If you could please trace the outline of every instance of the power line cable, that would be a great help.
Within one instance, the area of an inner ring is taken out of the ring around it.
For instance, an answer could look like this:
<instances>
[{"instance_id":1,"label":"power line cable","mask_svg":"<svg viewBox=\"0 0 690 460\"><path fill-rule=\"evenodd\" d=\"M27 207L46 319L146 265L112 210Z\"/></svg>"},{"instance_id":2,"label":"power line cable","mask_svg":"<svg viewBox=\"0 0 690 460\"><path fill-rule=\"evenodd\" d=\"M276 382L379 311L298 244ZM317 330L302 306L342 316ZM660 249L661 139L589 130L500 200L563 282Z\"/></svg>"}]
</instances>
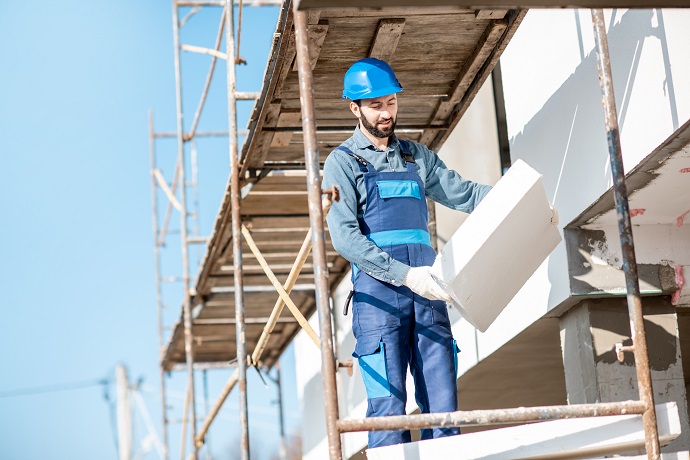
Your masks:
<instances>
[{"instance_id":1,"label":"power line cable","mask_svg":"<svg viewBox=\"0 0 690 460\"><path fill-rule=\"evenodd\" d=\"M23 388L11 390L0 391L0 398L5 398L40 394L54 392L66 391L104 385L108 385L113 380L107 379L92 379L88 380L68 383L37 387Z\"/></svg>"}]
</instances>

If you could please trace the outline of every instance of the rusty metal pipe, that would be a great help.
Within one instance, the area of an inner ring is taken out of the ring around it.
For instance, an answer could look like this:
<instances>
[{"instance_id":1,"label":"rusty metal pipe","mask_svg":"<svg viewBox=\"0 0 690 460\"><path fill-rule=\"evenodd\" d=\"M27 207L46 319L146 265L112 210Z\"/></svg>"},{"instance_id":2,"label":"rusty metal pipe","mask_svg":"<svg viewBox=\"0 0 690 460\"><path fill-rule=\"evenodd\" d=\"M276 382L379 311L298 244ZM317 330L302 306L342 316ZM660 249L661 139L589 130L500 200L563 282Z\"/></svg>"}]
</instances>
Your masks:
<instances>
[{"instance_id":1,"label":"rusty metal pipe","mask_svg":"<svg viewBox=\"0 0 690 460\"><path fill-rule=\"evenodd\" d=\"M157 313L159 350L163 349L164 343L163 331L164 331L162 310L161 267L160 246L158 243L158 202L156 190L156 181L154 173L156 169L156 160L154 131L153 112L149 109L149 131L150 161L152 188L152 220L154 240L155 275L156 281L156 299ZM162 427L163 449L163 460L168 460L167 406L166 401L165 370L161 364L160 369L161 403L162 403Z\"/></svg>"},{"instance_id":2,"label":"rusty metal pipe","mask_svg":"<svg viewBox=\"0 0 690 460\"><path fill-rule=\"evenodd\" d=\"M226 137L230 134L226 131L195 131L195 138L204 137ZM176 133L170 132L158 132L154 134L154 137L159 138L171 138L176 137ZM241 136L245 136L248 134L248 130L238 130L238 134ZM187 140L187 135L185 135L185 140Z\"/></svg>"},{"instance_id":3,"label":"rusty metal pipe","mask_svg":"<svg viewBox=\"0 0 690 460\"><path fill-rule=\"evenodd\" d=\"M177 6L199 6L222 7L226 5L226 0L181 0L177 2ZM282 2L281 0L244 0L246 6L254 7L257 6L281 6ZM235 5L239 4L239 0L235 0Z\"/></svg>"},{"instance_id":4,"label":"rusty metal pipe","mask_svg":"<svg viewBox=\"0 0 690 460\"><path fill-rule=\"evenodd\" d=\"M203 91L189 132L187 136L188 139L192 139L195 135L202 111L203 111L214 72L217 60L217 56L213 55L207 75ZM219 51L222 40L223 31L225 26L225 21L226 9L224 9L221 15L220 23L214 47L214 51Z\"/></svg>"},{"instance_id":5,"label":"rusty metal pipe","mask_svg":"<svg viewBox=\"0 0 690 460\"><path fill-rule=\"evenodd\" d=\"M449 126L443 125L413 124L407 125L400 125L400 127L396 126L396 133L400 130L404 132L430 130L448 130ZM304 133L304 127L294 126L266 126L261 129L266 132L270 132L279 133L283 132L296 133ZM315 129L319 132L340 133L352 133L352 126L340 125L338 126L320 126Z\"/></svg>"},{"instance_id":6,"label":"rusty metal pipe","mask_svg":"<svg viewBox=\"0 0 690 460\"><path fill-rule=\"evenodd\" d=\"M439 427L454 427L472 425L490 425L514 423L534 422L559 419L617 415L638 414L645 413L646 405L640 401L624 401L622 402L557 406L525 407L505 409L465 411L394 416L374 417L362 419L347 419L338 421L338 427L341 432L370 431L381 431L407 429L423 429Z\"/></svg>"},{"instance_id":7,"label":"rusty metal pipe","mask_svg":"<svg viewBox=\"0 0 690 460\"><path fill-rule=\"evenodd\" d=\"M214 369L228 369L234 367L227 362L222 362L200 363L196 362L193 368L197 371L209 370ZM173 364L169 371L174 372L187 369L185 364L179 363L177 364Z\"/></svg>"},{"instance_id":8,"label":"rusty metal pipe","mask_svg":"<svg viewBox=\"0 0 690 460\"><path fill-rule=\"evenodd\" d=\"M185 353L188 370L188 388L190 403L190 421L192 438L196 437L196 416L195 401L193 336L191 314L191 300L188 251L187 240L187 216L185 174L185 152L183 125L183 107L181 75L178 9L175 0L173 0L173 9L174 63L176 82L177 137L178 153L180 194L180 203L182 208L181 217L181 246L183 270L184 306ZM194 456L196 460L196 451Z\"/></svg>"},{"instance_id":9,"label":"rusty metal pipe","mask_svg":"<svg viewBox=\"0 0 690 460\"><path fill-rule=\"evenodd\" d=\"M322 369L321 373L323 381L329 451L330 460L342 460L341 441L337 423L339 416L338 400L336 380L336 363L334 352L329 294L329 286L323 216L321 201L320 166L317 145L312 71L310 64L306 13L298 10L293 2L294 22L303 130L305 158L307 173L307 182L310 224L312 230L314 274L316 289L316 301L320 326Z\"/></svg>"},{"instance_id":10,"label":"rusty metal pipe","mask_svg":"<svg viewBox=\"0 0 690 460\"><path fill-rule=\"evenodd\" d=\"M158 243L161 247L165 245L165 241L168 231L170 220L172 215L173 201L169 200L167 208L163 226L159 236ZM172 195L174 196L177 188L177 184L179 176L179 166L180 168L179 161L176 164L175 170L173 176L173 180L171 188Z\"/></svg>"},{"instance_id":11,"label":"rusty metal pipe","mask_svg":"<svg viewBox=\"0 0 690 460\"><path fill-rule=\"evenodd\" d=\"M183 412L182 425L181 441L180 454L180 460L184 460L185 456L186 446L187 431L188 415L190 403L190 396L191 394L189 386L186 392Z\"/></svg>"},{"instance_id":12,"label":"rusty metal pipe","mask_svg":"<svg viewBox=\"0 0 690 460\"><path fill-rule=\"evenodd\" d=\"M239 0L239 4L238 8L239 14L238 20L237 41L237 45L235 54L235 58L234 60L235 64L246 64L246 62L241 58L240 49L241 40L242 26L243 1L244 0Z\"/></svg>"},{"instance_id":13,"label":"rusty metal pipe","mask_svg":"<svg viewBox=\"0 0 690 460\"><path fill-rule=\"evenodd\" d=\"M245 336L246 330L244 319L245 313L244 303L240 203L240 186L237 126L237 114L234 30L234 8L232 0L226 0L226 50L228 54L227 67L228 126L229 136L229 147L231 178L231 218L234 272L235 304L237 368L239 391L240 425L240 460L249 460L250 454L248 423L248 406L246 373L247 361L246 340Z\"/></svg>"},{"instance_id":14,"label":"rusty metal pipe","mask_svg":"<svg viewBox=\"0 0 690 460\"><path fill-rule=\"evenodd\" d=\"M210 55L216 58L227 60L227 55L221 52L214 49L208 48L192 45L182 45L181 48L184 51Z\"/></svg>"},{"instance_id":15,"label":"rusty metal pipe","mask_svg":"<svg viewBox=\"0 0 690 460\"><path fill-rule=\"evenodd\" d=\"M604 109L611 169L614 185L614 191L627 293L627 299L640 398L646 409L643 415L643 422L645 434L645 448L649 459L660 459L660 450L652 384L642 310L638 275L630 214L623 162L610 61L610 57L605 27L603 9L591 9L592 18L597 54L598 71Z\"/></svg>"},{"instance_id":16,"label":"rusty metal pipe","mask_svg":"<svg viewBox=\"0 0 690 460\"><path fill-rule=\"evenodd\" d=\"M260 93L258 92L236 92L236 96L237 100L250 101L258 99L260 97Z\"/></svg>"}]
</instances>

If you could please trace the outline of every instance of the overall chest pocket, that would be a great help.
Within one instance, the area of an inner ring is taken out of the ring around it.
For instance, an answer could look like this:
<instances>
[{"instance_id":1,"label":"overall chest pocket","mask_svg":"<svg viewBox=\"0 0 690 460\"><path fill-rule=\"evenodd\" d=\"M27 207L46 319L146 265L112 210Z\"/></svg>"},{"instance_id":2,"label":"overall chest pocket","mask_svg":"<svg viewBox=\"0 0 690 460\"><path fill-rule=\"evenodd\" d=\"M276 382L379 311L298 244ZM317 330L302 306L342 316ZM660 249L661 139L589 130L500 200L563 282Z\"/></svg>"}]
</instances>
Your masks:
<instances>
[{"instance_id":1,"label":"overall chest pocket","mask_svg":"<svg viewBox=\"0 0 690 460\"><path fill-rule=\"evenodd\" d=\"M381 180L376 182L380 199L401 198L412 198L421 199L421 196L419 184L413 180Z\"/></svg>"}]
</instances>

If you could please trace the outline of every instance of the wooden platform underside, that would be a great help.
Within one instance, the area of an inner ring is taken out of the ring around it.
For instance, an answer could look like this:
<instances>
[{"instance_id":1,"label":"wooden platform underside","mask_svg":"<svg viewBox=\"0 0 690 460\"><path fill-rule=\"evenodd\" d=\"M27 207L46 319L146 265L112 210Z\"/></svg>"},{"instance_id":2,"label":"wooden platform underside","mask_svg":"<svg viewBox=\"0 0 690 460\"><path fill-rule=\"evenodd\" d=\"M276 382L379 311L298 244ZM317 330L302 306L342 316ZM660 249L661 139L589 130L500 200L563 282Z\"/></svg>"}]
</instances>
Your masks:
<instances>
[{"instance_id":1,"label":"wooden platform underside","mask_svg":"<svg viewBox=\"0 0 690 460\"><path fill-rule=\"evenodd\" d=\"M350 136L356 124L346 102L341 100L343 74L354 61L368 56L388 60L405 90L399 94L398 136L427 144L433 151L440 148L490 73L524 16L527 10L474 10L450 6L439 8L407 8L310 10L308 14L311 63L313 68L315 105L321 163L331 150ZM261 91L248 124L248 135L241 149L241 185L255 184L240 206L243 223L250 229L260 249L281 282L285 280L309 228L298 80L295 62L295 40L291 5L287 3L282 8ZM230 206L229 184L195 283L196 293L193 299L195 362L219 362L232 360L236 357ZM246 339L248 353L252 352L263 328L258 319L268 317L278 297L277 292L253 292L250 287L245 293ZM300 329L286 308L262 356L263 365L272 366ZM309 258L297 283L303 287L291 296L306 317L315 312L312 265ZM162 363L167 370L185 361L182 313L163 352ZM244 285L259 287L271 284L247 246L243 241ZM349 269L349 263L337 254L327 238L330 287L335 287Z\"/></svg>"}]
</instances>

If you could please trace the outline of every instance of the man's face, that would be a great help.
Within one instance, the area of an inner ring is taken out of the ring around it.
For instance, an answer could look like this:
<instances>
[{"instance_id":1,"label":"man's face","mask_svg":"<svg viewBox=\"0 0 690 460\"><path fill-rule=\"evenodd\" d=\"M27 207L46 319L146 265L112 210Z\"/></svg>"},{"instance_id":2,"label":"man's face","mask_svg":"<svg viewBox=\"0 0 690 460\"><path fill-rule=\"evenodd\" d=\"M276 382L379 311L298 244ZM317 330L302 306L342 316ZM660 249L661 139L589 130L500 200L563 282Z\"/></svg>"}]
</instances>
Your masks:
<instances>
[{"instance_id":1,"label":"man's face","mask_svg":"<svg viewBox=\"0 0 690 460\"><path fill-rule=\"evenodd\" d=\"M371 99L361 99L361 107L351 101L350 106L352 111L359 119L363 128L376 138L387 138L393 134L396 125L397 109L397 95L394 94Z\"/></svg>"}]
</instances>

